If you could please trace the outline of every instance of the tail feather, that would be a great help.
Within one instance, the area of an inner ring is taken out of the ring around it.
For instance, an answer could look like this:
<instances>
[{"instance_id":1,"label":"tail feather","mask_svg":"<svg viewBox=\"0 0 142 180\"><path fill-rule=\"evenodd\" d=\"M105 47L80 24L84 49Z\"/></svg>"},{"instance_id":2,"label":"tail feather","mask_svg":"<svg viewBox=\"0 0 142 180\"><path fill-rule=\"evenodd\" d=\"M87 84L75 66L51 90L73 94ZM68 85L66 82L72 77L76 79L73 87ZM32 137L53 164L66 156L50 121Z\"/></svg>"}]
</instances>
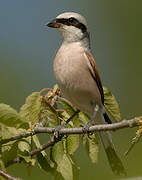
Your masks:
<instances>
[{"instance_id":1,"label":"tail feather","mask_svg":"<svg viewBox=\"0 0 142 180\"><path fill-rule=\"evenodd\" d=\"M126 175L126 172L122 163L120 159L116 153L115 148L112 142L111 135L109 132L105 132L101 131L100 133L99 131L99 135L100 137L105 150L108 160L112 170L115 175Z\"/></svg>"}]
</instances>

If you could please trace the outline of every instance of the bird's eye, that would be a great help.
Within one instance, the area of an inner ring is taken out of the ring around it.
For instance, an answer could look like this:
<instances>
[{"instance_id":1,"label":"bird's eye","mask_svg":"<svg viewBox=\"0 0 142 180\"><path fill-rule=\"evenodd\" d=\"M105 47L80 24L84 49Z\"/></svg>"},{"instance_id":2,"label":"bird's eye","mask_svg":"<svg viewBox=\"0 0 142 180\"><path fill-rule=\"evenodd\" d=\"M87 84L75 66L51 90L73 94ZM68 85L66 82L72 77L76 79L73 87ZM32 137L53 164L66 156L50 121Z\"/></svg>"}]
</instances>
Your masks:
<instances>
[{"instance_id":1,"label":"bird's eye","mask_svg":"<svg viewBox=\"0 0 142 180\"><path fill-rule=\"evenodd\" d=\"M72 17L68 19L69 24L70 23L74 23L76 20L76 19Z\"/></svg>"}]
</instances>

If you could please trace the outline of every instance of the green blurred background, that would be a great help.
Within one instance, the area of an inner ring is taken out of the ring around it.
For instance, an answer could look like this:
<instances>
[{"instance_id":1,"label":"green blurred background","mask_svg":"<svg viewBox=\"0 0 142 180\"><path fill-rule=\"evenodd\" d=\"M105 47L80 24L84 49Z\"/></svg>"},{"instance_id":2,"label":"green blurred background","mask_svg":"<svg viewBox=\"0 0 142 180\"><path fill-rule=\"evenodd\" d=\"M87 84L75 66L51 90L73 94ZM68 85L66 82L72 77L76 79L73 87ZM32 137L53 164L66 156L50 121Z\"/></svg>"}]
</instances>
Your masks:
<instances>
[{"instance_id":1,"label":"green blurred background","mask_svg":"<svg viewBox=\"0 0 142 180\"><path fill-rule=\"evenodd\" d=\"M123 119L128 119L142 115L141 111L142 101L141 95L142 89L142 85L141 81L142 77L142 38L141 34L142 30L141 13L142 1L134 0L121 0L117 1L113 0L86 0L70 1L65 0L43 1L33 0L27 1L11 0L0 0L0 102L8 104L17 109L23 104L27 95L34 91L38 91L43 88L47 87L51 87L55 84L55 80L53 76L52 66L54 54L61 42L59 35L55 30L44 27L44 24L54 18L59 14L66 11L71 11L78 12L85 16L88 22L91 35L91 41L92 51L96 59L102 79L104 85L111 89L119 102ZM142 142L136 145L128 157L124 158L123 154L129 145L131 138L135 136L135 129L124 129L113 133L113 137L117 150L122 158L128 172L128 177L137 176L142 176L141 162L142 160L141 154ZM92 164L88 158L82 145L75 154L75 159L81 168L80 175L80 180L91 179L107 179L105 180L117 179L112 173L109 166L104 152L102 147L99 156L99 160L97 164ZM37 180L41 178L44 179L53 179L50 175L37 168L33 168L29 178L25 165L15 165L8 169L10 173L28 180L31 179ZM43 141L46 140L46 135Z\"/></svg>"}]
</instances>

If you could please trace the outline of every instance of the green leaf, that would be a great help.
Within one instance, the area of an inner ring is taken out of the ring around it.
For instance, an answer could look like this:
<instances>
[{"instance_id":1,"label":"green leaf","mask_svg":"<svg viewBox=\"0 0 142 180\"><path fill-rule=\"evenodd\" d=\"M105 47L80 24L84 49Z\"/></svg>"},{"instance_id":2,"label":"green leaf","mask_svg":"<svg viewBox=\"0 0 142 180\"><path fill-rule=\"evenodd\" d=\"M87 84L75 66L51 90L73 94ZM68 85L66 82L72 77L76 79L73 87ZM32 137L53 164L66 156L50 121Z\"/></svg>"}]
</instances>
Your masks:
<instances>
[{"instance_id":1,"label":"green leaf","mask_svg":"<svg viewBox=\"0 0 142 180\"><path fill-rule=\"evenodd\" d=\"M27 164L28 162L28 164L32 162L31 155L30 157L29 152L25 151L20 153L19 152L18 156L24 159Z\"/></svg>"},{"instance_id":2,"label":"green leaf","mask_svg":"<svg viewBox=\"0 0 142 180\"><path fill-rule=\"evenodd\" d=\"M34 135L33 137L32 135L32 138L35 144L36 148L39 148L41 145L39 140L37 136L38 135ZM44 150L42 151L41 152L43 156L47 156L46 152Z\"/></svg>"},{"instance_id":3,"label":"green leaf","mask_svg":"<svg viewBox=\"0 0 142 180\"><path fill-rule=\"evenodd\" d=\"M54 173L54 180L65 180L61 174L60 172L59 174L59 172L55 170Z\"/></svg>"},{"instance_id":4,"label":"green leaf","mask_svg":"<svg viewBox=\"0 0 142 180\"><path fill-rule=\"evenodd\" d=\"M99 146L99 144L95 136L95 134L92 135L95 137L90 137L92 138L88 140L89 146L89 156L92 162L95 163L98 161Z\"/></svg>"},{"instance_id":5,"label":"green leaf","mask_svg":"<svg viewBox=\"0 0 142 180\"><path fill-rule=\"evenodd\" d=\"M67 151L69 154L73 154L77 149L79 146L79 135L69 135L66 140L66 145Z\"/></svg>"},{"instance_id":6,"label":"green leaf","mask_svg":"<svg viewBox=\"0 0 142 180\"><path fill-rule=\"evenodd\" d=\"M39 92L34 92L26 98L26 100L25 104L21 107L20 112L20 116L25 119L26 119L27 122L31 122L33 124L39 122L41 106L41 97Z\"/></svg>"},{"instance_id":7,"label":"green leaf","mask_svg":"<svg viewBox=\"0 0 142 180\"><path fill-rule=\"evenodd\" d=\"M45 116L46 114L47 118L47 121L48 127L55 127L59 125L59 121L57 116L58 115L49 110L46 110Z\"/></svg>"},{"instance_id":8,"label":"green leaf","mask_svg":"<svg viewBox=\"0 0 142 180\"><path fill-rule=\"evenodd\" d=\"M18 142L18 148L19 152L18 150L18 156L24 159L26 163L33 166L35 163L35 159L32 158L30 154L31 146L31 137L27 137L29 138L22 139L22 140Z\"/></svg>"},{"instance_id":9,"label":"green leaf","mask_svg":"<svg viewBox=\"0 0 142 180\"><path fill-rule=\"evenodd\" d=\"M15 109L12 108L8 105L4 104L0 104L0 123L6 125L6 126L17 127L21 126L26 127L28 127L28 124L25 122L24 121L20 116Z\"/></svg>"},{"instance_id":10,"label":"green leaf","mask_svg":"<svg viewBox=\"0 0 142 180\"><path fill-rule=\"evenodd\" d=\"M82 112L80 112L79 115L80 122L82 126L86 125L90 119L89 116Z\"/></svg>"},{"instance_id":11,"label":"green leaf","mask_svg":"<svg viewBox=\"0 0 142 180\"><path fill-rule=\"evenodd\" d=\"M18 151L18 143L16 142L12 144L9 144L9 143L2 146L2 161L3 161L5 165L10 161L17 157Z\"/></svg>"},{"instance_id":12,"label":"green leaf","mask_svg":"<svg viewBox=\"0 0 142 180\"><path fill-rule=\"evenodd\" d=\"M49 172L52 173L53 173L53 167L52 169L49 163L47 158L46 157L45 155L44 157L42 153L38 153L37 156L37 160L40 166L40 168L49 173Z\"/></svg>"},{"instance_id":13,"label":"green leaf","mask_svg":"<svg viewBox=\"0 0 142 180\"><path fill-rule=\"evenodd\" d=\"M68 156L69 159L72 165L73 175L73 180L78 180L79 179L80 167L79 168L73 160L72 160L71 156Z\"/></svg>"},{"instance_id":14,"label":"green leaf","mask_svg":"<svg viewBox=\"0 0 142 180\"><path fill-rule=\"evenodd\" d=\"M67 155L65 154L64 154L61 161L59 162L58 162L57 166L57 170L60 174L61 172L61 174L65 180L73 180L73 172L72 165Z\"/></svg>"},{"instance_id":15,"label":"green leaf","mask_svg":"<svg viewBox=\"0 0 142 180\"><path fill-rule=\"evenodd\" d=\"M26 163L34 164L34 162L30 155L31 145L31 137L27 137L29 138L25 138L18 142L18 148L19 152L18 150L18 156L23 158L24 159Z\"/></svg>"},{"instance_id":16,"label":"green leaf","mask_svg":"<svg viewBox=\"0 0 142 180\"><path fill-rule=\"evenodd\" d=\"M63 101L64 100L58 102L63 106L63 107L65 111L65 112L62 113L63 116L67 119L76 112L76 111L75 107L65 100ZM80 123L79 122L79 115L77 114L72 120L73 123L72 126L74 125L75 127L79 127Z\"/></svg>"},{"instance_id":17,"label":"green leaf","mask_svg":"<svg viewBox=\"0 0 142 180\"><path fill-rule=\"evenodd\" d=\"M46 152L44 151L41 152L37 154L37 159L39 167L46 171L47 172L49 172L54 173L52 172L53 170L54 165L53 161L51 161L49 157L48 157ZM32 137L35 144L38 149L40 146L41 145L39 140L37 136L35 135Z\"/></svg>"},{"instance_id":18,"label":"green leaf","mask_svg":"<svg viewBox=\"0 0 142 180\"><path fill-rule=\"evenodd\" d=\"M26 138L25 138L20 141L19 140L18 146L19 150L23 152L25 151L30 152L31 148L30 142L31 144L30 140L31 141L30 139L32 138L30 137Z\"/></svg>"},{"instance_id":19,"label":"green leaf","mask_svg":"<svg viewBox=\"0 0 142 180\"><path fill-rule=\"evenodd\" d=\"M0 136L2 140L5 139L11 138L13 135L24 132L26 130L19 128L20 129L16 129L15 127L9 127L4 125L0 123Z\"/></svg>"},{"instance_id":20,"label":"green leaf","mask_svg":"<svg viewBox=\"0 0 142 180\"><path fill-rule=\"evenodd\" d=\"M4 170L5 172L6 170L5 165L3 161L2 160L2 156L0 156L0 169Z\"/></svg>"},{"instance_id":21,"label":"green leaf","mask_svg":"<svg viewBox=\"0 0 142 180\"><path fill-rule=\"evenodd\" d=\"M83 143L85 146L88 154L92 162L95 163L98 161L99 146L99 145L98 141L95 135L94 133L93 136L92 134L90 138L89 139L87 135L84 135L83 139Z\"/></svg>"},{"instance_id":22,"label":"green leaf","mask_svg":"<svg viewBox=\"0 0 142 180\"><path fill-rule=\"evenodd\" d=\"M73 180L78 180L79 178L80 168L78 167L74 164L72 164L73 174Z\"/></svg>"},{"instance_id":23,"label":"green leaf","mask_svg":"<svg viewBox=\"0 0 142 180\"><path fill-rule=\"evenodd\" d=\"M121 120L121 116L119 106L116 100L116 99L112 93L108 88L104 87L103 86L104 94L104 101L105 107L106 109L109 113L114 119L115 121L119 121Z\"/></svg>"},{"instance_id":24,"label":"green leaf","mask_svg":"<svg viewBox=\"0 0 142 180\"><path fill-rule=\"evenodd\" d=\"M73 107L66 101L63 101L63 100L59 102L67 112L69 115L72 115L75 111Z\"/></svg>"},{"instance_id":25,"label":"green leaf","mask_svg":"<svg viewBox=\"0 0 142 180\"><path fill-rule=\"evenodd\" d=\"M64 149L63 142L61 141L57 142L51 149L51 153L53 161L57 163L57 164L61 161L62 161L64 153Z\"/></svg>"}]
</instances>

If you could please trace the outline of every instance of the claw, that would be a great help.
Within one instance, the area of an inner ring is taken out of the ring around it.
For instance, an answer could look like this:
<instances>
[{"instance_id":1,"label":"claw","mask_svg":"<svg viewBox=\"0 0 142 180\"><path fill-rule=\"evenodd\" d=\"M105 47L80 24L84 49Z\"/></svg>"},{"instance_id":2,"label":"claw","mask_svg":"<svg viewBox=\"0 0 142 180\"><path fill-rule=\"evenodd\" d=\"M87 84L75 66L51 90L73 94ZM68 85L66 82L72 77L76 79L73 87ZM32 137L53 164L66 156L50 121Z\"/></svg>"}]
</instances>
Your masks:
<instances>
[{"instance_id":1,"label":"claw","mask_svg":"<svg viewBox=\"0 0 142 180\"><path fill-rule=\"evenodd\" d=\"M62 135L58 132L63 128L65 127L63 123L62 125L57 126L54 130L54 138L56 141L60 141L63 136L64 135Z\"/></svg>"},{"instance_id":2,"label":"claw","mask_svg":"<svg viewBox=\"0 0 142 180\"><path fill-rule=\"evenodd\" d=\"M84 133L89 133L89 128L88 124L84 126L83 129L82 129Z\"/></svg>"},{"instance_id":3,"label":"claw","mask_svg":"<svg viewBox=\"0 0 142 180\"><path fill-rule=\"evenodd\" d=\"M91 139L91 135L94 133L90 132L89 131L89 126L87 125L83 127L83 132L87 134L88 138Z\"/></svg>"}]
</instances>

